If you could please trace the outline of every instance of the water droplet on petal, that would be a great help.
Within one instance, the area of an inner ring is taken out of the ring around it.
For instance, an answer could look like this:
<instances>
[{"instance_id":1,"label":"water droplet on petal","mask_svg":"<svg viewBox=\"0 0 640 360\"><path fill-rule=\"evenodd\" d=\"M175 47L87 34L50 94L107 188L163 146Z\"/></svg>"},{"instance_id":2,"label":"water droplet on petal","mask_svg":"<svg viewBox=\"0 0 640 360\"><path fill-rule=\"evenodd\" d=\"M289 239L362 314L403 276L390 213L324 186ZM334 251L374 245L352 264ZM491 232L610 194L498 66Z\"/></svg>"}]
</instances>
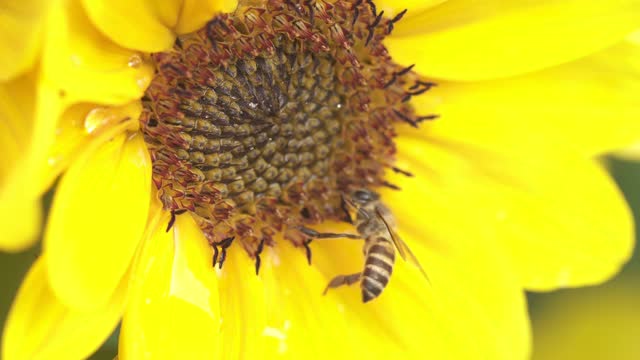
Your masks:
<instances>
[{"instance_id":1,"label":"water droplet on petal","mask_svg":"<svg viewBox=\"0 0 640 360\"><path fill-rule=\"evenodd\" d=\"M84 124L84 128L87 134L91 134L109 122L109 120L111 117L107 110L104 108L98 107L100 108L95 108L90 111L85 118Z\"/></svg>"},{"instance_id":2,"label":"water droplet on petal","mask_svg":"<svg viewBox=\"0 0 640 360\"><path fill-rule=\"evenodd\" d=\"M289 328L286 320L284 326L284 331L280 329L274 327L266 326L263 331L263 336L271 337L278 340L278 353L282 354L286 353L288 349L287 340L287 334L285 333Z\"/></svg>"},{"instance_id":3,"label":"water droplet on petal","mask_svg":"<svg viewBox=\"0 0 640 360\"><path fill-rule=\"evenodd\" d=\"M59 156L52 157L54 156L50 157L47 160L48 165L52 167L56 165L61 159L61 157Z\"/></svg>"},{"instance_id":4,"label":"water droplet on petal","mask_svg":"<svg viewBox=\"0 0 640 360\"><path fill-rule=\"evenodd\" d=\"M127 63L129 67L136 68L138 68L142 63L142 59L139 54L133 54L129 59L128 63Z\"/></svg>"},{"instance_id":5,"label":"water droplet on petal","mask_svg":"<svg viewBox=\"0 0 640 360\"><path fill-rule=\"evenodd\" d=\"M148 75L144 75L139 77L136 79L136 84L141 90L145 90L149 85L151 81L151 77L148 76Z\"/></svg>"}]
</instances>

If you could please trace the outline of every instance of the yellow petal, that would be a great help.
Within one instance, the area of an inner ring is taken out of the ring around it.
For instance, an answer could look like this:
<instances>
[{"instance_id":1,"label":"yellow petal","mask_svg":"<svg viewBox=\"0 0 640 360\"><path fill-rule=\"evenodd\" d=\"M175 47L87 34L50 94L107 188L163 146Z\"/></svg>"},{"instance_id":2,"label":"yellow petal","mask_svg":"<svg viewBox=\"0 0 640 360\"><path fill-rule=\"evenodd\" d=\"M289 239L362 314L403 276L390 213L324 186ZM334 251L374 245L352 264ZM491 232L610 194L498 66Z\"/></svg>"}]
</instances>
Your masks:
<instances>
[{"instance_id":1,"label":"yellow petal","mask_svg":"<svg viewBox=\"0 0 640 360\"><path fill-rule=\"evenodd\" d=\"M416 64L416 70L423 75L452 80L479 80L506 77L538 70L574 60L612 45L620 41L637 26L640 20L640 3L636 0L625 0L610 2L595 0L558 0L535 2L525 0L499 1L451 0L397 24L393 37L389 38L386 44L395 60L403 64Z\"/></svg>"},{"instance_id":2,"label":"yellow petal","mask_svg":"<svg viewBox=\"0 0 640 360\"><path fill-rule=\"evenodd\" d=\"M95 152L85 154L72 165L61 180L54 198L44 242L44 250L47 255L47 266L53 290L63 303L76 308L93 309L106 303L130 264L133 254L143 234L150 199L151 171L150 159L141 135L135 134L126 139L124 134L101 146Z\"/></svg>"},{"instance_id":3,"label":"yellow petal","mask_svg":"<svg viewBox=\"0 0 640 360\"><path fill-rule=\"evenodd\" d=\"M0 250L4 251L15 252L22 251L33 245L38 238L41 230L43 214L42 204L40 200L17 199L16 203L2 202L2 206L0 209L0 225L3 230L2 238L0 240Z\"/></svg>"},{"instance_id":4,"label":"yellow petal","mask_svg":"<svg viewBox=\"0 0 640 360\"><path fill-rule=\"evenodd\" d=\"M438 5L449 0L406 0L401 2L392 0L379 0L374 2L378 11L384 11L384 15L390 18L407 9L407 13L403 17L403 19L420 15L425 10Z\"/></svg>"},{"instance_id":5,"label":"yellow petal","mask_svg":"<svg viewBox=\"0 0 640 360\"><path fill-rule=\"evenodd\" d=\"M226 0L173 0L169 1L127 0L110 1L102 0L81 0L92 22L108 37L121 46L147 52L156 52L168 50L172 47L176 34L191 32L201 27L217 13L221 11L232 11L236 5L236 1Z\"/></svg>"},{"instance_id":6,"label":"yellow petal","mask_svg":"<svg viewBox=\"0 0 640 360\"><path fill-rule=\"evenodd\" d=\"M417 176L411 179L393 178L401 187L420 186L426 194L423 206L415 205L406 209L402 216L429 219L443 211L438 208L431 209L435 203L455 209L450 218L438 217L433 226L453 231L457 227L464 227L465 237L484 244L498 241L511 257L514 271L526 288L540 290L571 286L580 286L600 282L612 276L629 257L633 246L633 225L629 209L614 182L597 163L558 145L552 152L545 148L537 149L528 156L518 153L499 153L490 148L485 148L446 139L414 139L406 137L399 142L400 166L414 171ZM460 236L451 236L450 242L460 241Z\"/></svg>"},{"instance_id":7,"label":"yellow petal","mask_svg":"<svg viewBox=\"0 0 640 360\"><path fill-rule=\"evenodd\" d=\"M510 79L467 84L443 82L427 96L416 97L413 103L421 113L438 112L442 118L428 125L428 132L437 136L497 149L504 152L517 152L529 153L534 149L547 148L551 151L555 146L572 147L576 151L591 155L606 152L632 144L640 139L640 109L637 95L640 91L640 47L624 43L573 63Z\"/></svg>"},{"instance_id":8,"label":"yellow petal","mask_svg":"<svg viewBox=\"0 0 640 360\"><path fill-rule=\"evenodd\" d=\"M33 76L26 75L7 83L0 84L0 155L0 216L0 226L3 230L3 235L0 239L0 249L6 251L19 251L28 247L35 241L40 230L42 211L38 195L28 191L28 185L20 181L30 149L33 134L35 86Z\"/></svg>"},{"instance_id":9,"label":"yellow petal","mask_svg":"<svg viewBox=\"0 0 640 360\"><path fill-rule=\"evenodd\" d=\"M73 161L85 152L94 150L105 142L110 140L113 136L126 130L131 131L138 131L138 119L142 109L142 105L139 99L121 106L101 106L90 103L78 103L67 108L57 122L55 141L48 151L46 174L42 180L43 188L48 188Z\"/></svg>"},{"instance_id":10,"label":"yellow petal","mask_svg":"<svg viewBox=\"0 0 640 360\"><path fill-rule=\"evenodd\" d=\"M111 299L103 306L88 312L84 312L69 308L60 302L55 296L47 280L45 259L41 258L34 264L23 283L18 293L6 322L2 342L2 356L4 360L21 359L77 359L86 358L95 351L114 329L120 318L124 306L125 292L124 286L120 286Z\"/></svg>"},{"instance_id":11,"label":"yellow petal","mask_svg":"<svg viewBox=\"0 0 640 360\"><path fill-rule=\"evenodd\" d=\"M296 249L281 239L272 247L266 246L261 255L261 264L259 277L255 273L255 260L250 258L239 244L231 246L221 274L220 284L222 324L222 352L230 358L254 358L259 355L265 358L315 358L320 354L330 357L349 357L362 353L353 345L358 343L358 338L351 336L351 326L345 314L349 311L342 304L329 301L321 296L322 289L326 283L325 278L316 268L308 265L303 249Z\"/></svg>"},{"instance_id":12,"label":"yellow petal","mask_svg":"<svg viewBox=\"0 0 640 360\"><path fill-rule=\"evenodd\" d=\"M350 336L354 350L372 358L383 358L400 354L407 358L455 359L459 358L514 359L525 358L529 351L529 331L524 297L517 280L510 272L501 252L469 239L462 239L458 243L448 244L443 232L428 225L439 218L429 214L429 218L397 219L417 227L417 231L402 224L398 227L400 234L420 260L429 277L429 282L423 278L417 269L398 258L390 281L381 296L366 304L362 304L359 285L329 290L324 306L336 305L343 308L350 329L343 336ZM326 276L325 283L315 291L321 291L333 276L361 271L364 263L361 241L345 240L318 240L312 243L314 263ZM409 189L408 193L385 194L385 201L396 209L417 210L412 204L420 202L425 205L430 202L421 194ZM435 247L444 243L450 246ZM410 236L413 232L421 236ZM449 207L448 212L456 212Z\"/></svg>"},{"instance_id":13,"label":"yellow petal","mask_svg":"<svg viewBox=\"0 0 640 360\"><path fill-rule=\"evenodd\" d=\"M195 31L202 27L207 21L211 20L214 15L221 12L230 12L234 11L237 5L237 0L183 0L181 1L175 1L181 4L179 15L176 20L174 28L178 34L182 34Z\"/></svg>"},{"instance_id":14,"label":"yellow petal","mask_svg":"<svg viewBox=\"0 0 640 360\"><path fill-rule=\"evenodd\" d=\"M28 0L26 1L4 1L0 6L0 37L2 40L0 43L0 82L5 82L19 75L33 66L40 46L42 25L44 15L48 7L48 2L43 0Z\"/></svg>"},{"instance_id":15,"label":"yellow petal","mask_svg":"<svg viewBox=\"0 0 640 360\"><path fill-rule=\"evenodd\" d=\"M280 356L293 358L307 355L313 357L323 350L324 354L344 355L347 348L335 346L327 350L325 344L340 340L350 345L345 339L346 327L342 313L336 305L326 312L320 307L322 300L317 287L310 287L306 284L321 285L325 281L313 268L309 268L302 252L294 250L291 246L265 249L260 277L255 275L253 261L239 245L229 247L223 270L211 267L212 249L189 214L178 216L172 232L164 232L170 216L166 213L159 212L150 225L154 229L141 251L131 285L131 299L126 311L121 334L120 355L123 359L158 358L175 358L189 354L188 358L254 358L259 355L265 358ZM338 333L310 337L310 331L330 327ZM295 274L291 268L301 268L305 270Z\"/></svg>"},{"instance_id":16,"label":"yellow petal","mask_svg":"<svg viewBox=\"0 0 640 360\"><path fill-rule=\"evenodd\" d=\"M238 314L232 324L224 330L234 329L223 333L225 342L235 341L245 356L253 354L243 349L258 349L269 358L283 357L293 359L314 358L321 354L329 358L352 358L363 354L358 351L358 339L350 335L351 326L345 313L349 311L341 304L322 296L322 291L326 283L325 277L313 266L309 266L303 248L295 248L289 243L280 239L274 247L266 247L261 255L260 276L254 274L254 260L250 259L238 246L234 250L233 265L224 273L229 275L222 284L226 296L221 308L223 313ZM257 336L240 342L235 339L242 331L243 324L248 324ZM239 305L233 302L233 298L243 298L243 303ZM231 288L238 281L248 286ZM247 311L247 307L256 309Z\"/></svg>"},{"instance_id":17,"label":"yellow petal","mask_svg":"<svg viewBox=\"0 0 640 360\"><path fill-rule=\"evenodd\" d=\"M0 185L8 177L29 145L33 128L33 121L35 101L35 79L31 76L23 76L13 81L5 83L0 83L0 153L4 154L0 158Z\"/></svg>"},{"instance_id":18,"label":"yellow petal","mask_svg":"<svg viewBox=\"0 0 640 360\"><path fill-rule=\"evenodd\" d=\"M266 348L267 336L263 334L267 326L267 316L271 309L267 308L266 290L262 281L255 273L254 263L248 256L240 244L236 243L230 247L219 279L220 299L220 307L223 320L221 327L222 341L222 352L228 355L230 359L238 358L251 359L258 358Z\"/></svg>"},{"instance_id":19,"label":"yellow petal","mask_svg":"<svg viewBox=\"0 0 640 360\"><path fill-rule=\"evenodd\" d=\"M216 272L211 266L211 247L189 214L184 214L177 217L172 231L166 232L169 215L157 205L149 224L148 234L136 260L130 286L130 299L125 312L120 338L119 350L121 359L210 359L219 358L222 350L219 342L221 338L219 334L222 320L219 308L218 284Z\"/></svg>"},{"instance_id":20,"label":"yellow petal","mask_svg":"<svg viewBox=\"0 0 640 360\"><path fill-rule=\"evenodd\" d=\"M42 173L46 163L46 152L54 137L55 120L61 110L61 105L55 93L45 84L36 84L35 74L28 73L0 86L0 126L0 149L4 155L0 165L0 226L6 231L0 242L0 249L8 251L18 251L23 250L34 243L40 230L41 215L40 198L45 189L41 185Z\"/></svg>"},{"instance_id":21,"label":"yellow petal","mask_svg":"<svg viewBox=\"0 0 640 360\"><path fill-rule=\"evenodd\" d=\"M636 46L640 46L640 28L629 34L629 36L625 39L628 41L636 45Z\"/></svg>"},{"instance_id":22,"label":"yellow petal","mask_svg":"<svg viewBox=\"0 0 640 360\"><path fill-rule=\"evenodd\" d=\"M55 86L59 93L68 103L84 101L102 104L121 104L141 97L153 75L153 67L141 58L141 54L134 51L124 49L116 45L95 29L77 0L55 2L51 9L47 23L43 59L43 81L51 82Z\"/></svg>"}]
</instances>

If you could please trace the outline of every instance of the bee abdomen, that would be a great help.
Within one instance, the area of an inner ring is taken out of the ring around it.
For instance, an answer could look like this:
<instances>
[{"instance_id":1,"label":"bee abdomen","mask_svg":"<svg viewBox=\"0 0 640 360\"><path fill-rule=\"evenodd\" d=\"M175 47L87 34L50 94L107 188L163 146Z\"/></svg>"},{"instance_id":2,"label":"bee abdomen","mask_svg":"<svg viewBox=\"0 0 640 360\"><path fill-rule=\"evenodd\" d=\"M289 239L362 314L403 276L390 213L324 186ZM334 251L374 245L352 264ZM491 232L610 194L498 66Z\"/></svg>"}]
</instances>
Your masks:
<instances>
[{"instance_id":1,"label":"bee abdomen","mask_svg":"<svg viewBox=\"0 0 640 360\"><path fill-rule=\"evenodd\" d=\"M392 273L395 256L393 245L386 241L379 241L370 248L367 254L361 285L363 302L367 302L379 296L388 283Z\"/></svg>"}]
</instances>

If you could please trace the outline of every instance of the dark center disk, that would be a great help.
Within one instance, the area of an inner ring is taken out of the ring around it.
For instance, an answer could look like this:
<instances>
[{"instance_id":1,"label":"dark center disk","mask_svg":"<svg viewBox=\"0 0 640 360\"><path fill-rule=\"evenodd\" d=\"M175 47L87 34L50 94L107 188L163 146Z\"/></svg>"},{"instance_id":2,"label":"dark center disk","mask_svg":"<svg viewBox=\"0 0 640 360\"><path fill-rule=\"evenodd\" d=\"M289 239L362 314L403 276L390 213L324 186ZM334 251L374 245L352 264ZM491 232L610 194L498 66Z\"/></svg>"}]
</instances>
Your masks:
<instances>
[{"instance_id":1,"label":"dark center disk","mask_svg":"<svg viewBox=\"0 0 640 360\"><path fill-rule=\"evenodd\" d=\"M331 4L320 1L300 2L273 0L258 6L240 5L234 14L218 16L199 31L179 38L173 50L153 55L158 71L145 96L141 125L153 159L153 179L165 208L173 211L190 210L213 245L230 236L239 237L248 251L253 252L261 241L269 245L278 231L299 245L306 237L294 228L299 225L341 218L340 195L355 187L382 186L384 169L392 163L395 150L393 123L399 120L415 124L416 119L407 101L413 88L420 90L419 82L411 72L392 63L381 41L392 30L394 20L384 20L369 3L358 1L339 1Z\"/></svg>"}]
</instances>

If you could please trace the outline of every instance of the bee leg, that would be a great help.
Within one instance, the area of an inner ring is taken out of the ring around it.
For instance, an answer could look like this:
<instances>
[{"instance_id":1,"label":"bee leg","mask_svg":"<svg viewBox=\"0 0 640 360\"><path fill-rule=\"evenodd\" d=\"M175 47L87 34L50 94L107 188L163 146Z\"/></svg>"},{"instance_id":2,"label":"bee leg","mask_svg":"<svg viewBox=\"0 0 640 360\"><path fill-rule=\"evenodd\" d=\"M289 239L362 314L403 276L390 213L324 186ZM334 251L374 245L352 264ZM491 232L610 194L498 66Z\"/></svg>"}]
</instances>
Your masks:
<instances>
[{"instance_id":1,"label":"bee leg","mask_svg":"<svg viewBox=\"0 0 640 360\"><path fill-rule=\"evenodd\" d=\"M358 235L346 233L321 233L317 231L300 225L297 229L306 235L312 238L319 239L341 238L358 239L362 238Z\"/></svg>"},{"instance_id":2,"label":"bee leg","mask_svg":"<svg viewBox=\"0 0 640 360\"><path fill-rule=\"evenodd\" d=\"M224 239L219 243L215 245L220 246L220 249L221 248L219 261L218 262L219 269L222 269L223 264L226 258L227 250L233 241L235 237L229 237ZM216 247L214 245L214 265L215 267L215 262L217 258L217 254L218 252Z\"/></svg>"},{"instance_id":3,"label":"bee leg","mask_svg":"<svg viewBox=\"0 0 640 360\"><path fill-rule=\"evenodd\" d=\"M342 219L351 224L353 224L353 220L349 211L347 207L347 203L344 197L344 195L341 195L341 209L345 214L346 215L344 219Z\"/></svg>"},{"instance_id":4,"label":"bee leg","mask_svg":"<svg viewBox=\"0 0 640 360\"><path fill-rule=\"evenodd\" d=\"M323 295L327 295L326 294L330 288L336 288L345 285L351 285L359 281L361 277L362 273L358 272L353 274L347 275L341 275L337 276L332 279L324 290Z\"/></svg>"}]
</instances>

